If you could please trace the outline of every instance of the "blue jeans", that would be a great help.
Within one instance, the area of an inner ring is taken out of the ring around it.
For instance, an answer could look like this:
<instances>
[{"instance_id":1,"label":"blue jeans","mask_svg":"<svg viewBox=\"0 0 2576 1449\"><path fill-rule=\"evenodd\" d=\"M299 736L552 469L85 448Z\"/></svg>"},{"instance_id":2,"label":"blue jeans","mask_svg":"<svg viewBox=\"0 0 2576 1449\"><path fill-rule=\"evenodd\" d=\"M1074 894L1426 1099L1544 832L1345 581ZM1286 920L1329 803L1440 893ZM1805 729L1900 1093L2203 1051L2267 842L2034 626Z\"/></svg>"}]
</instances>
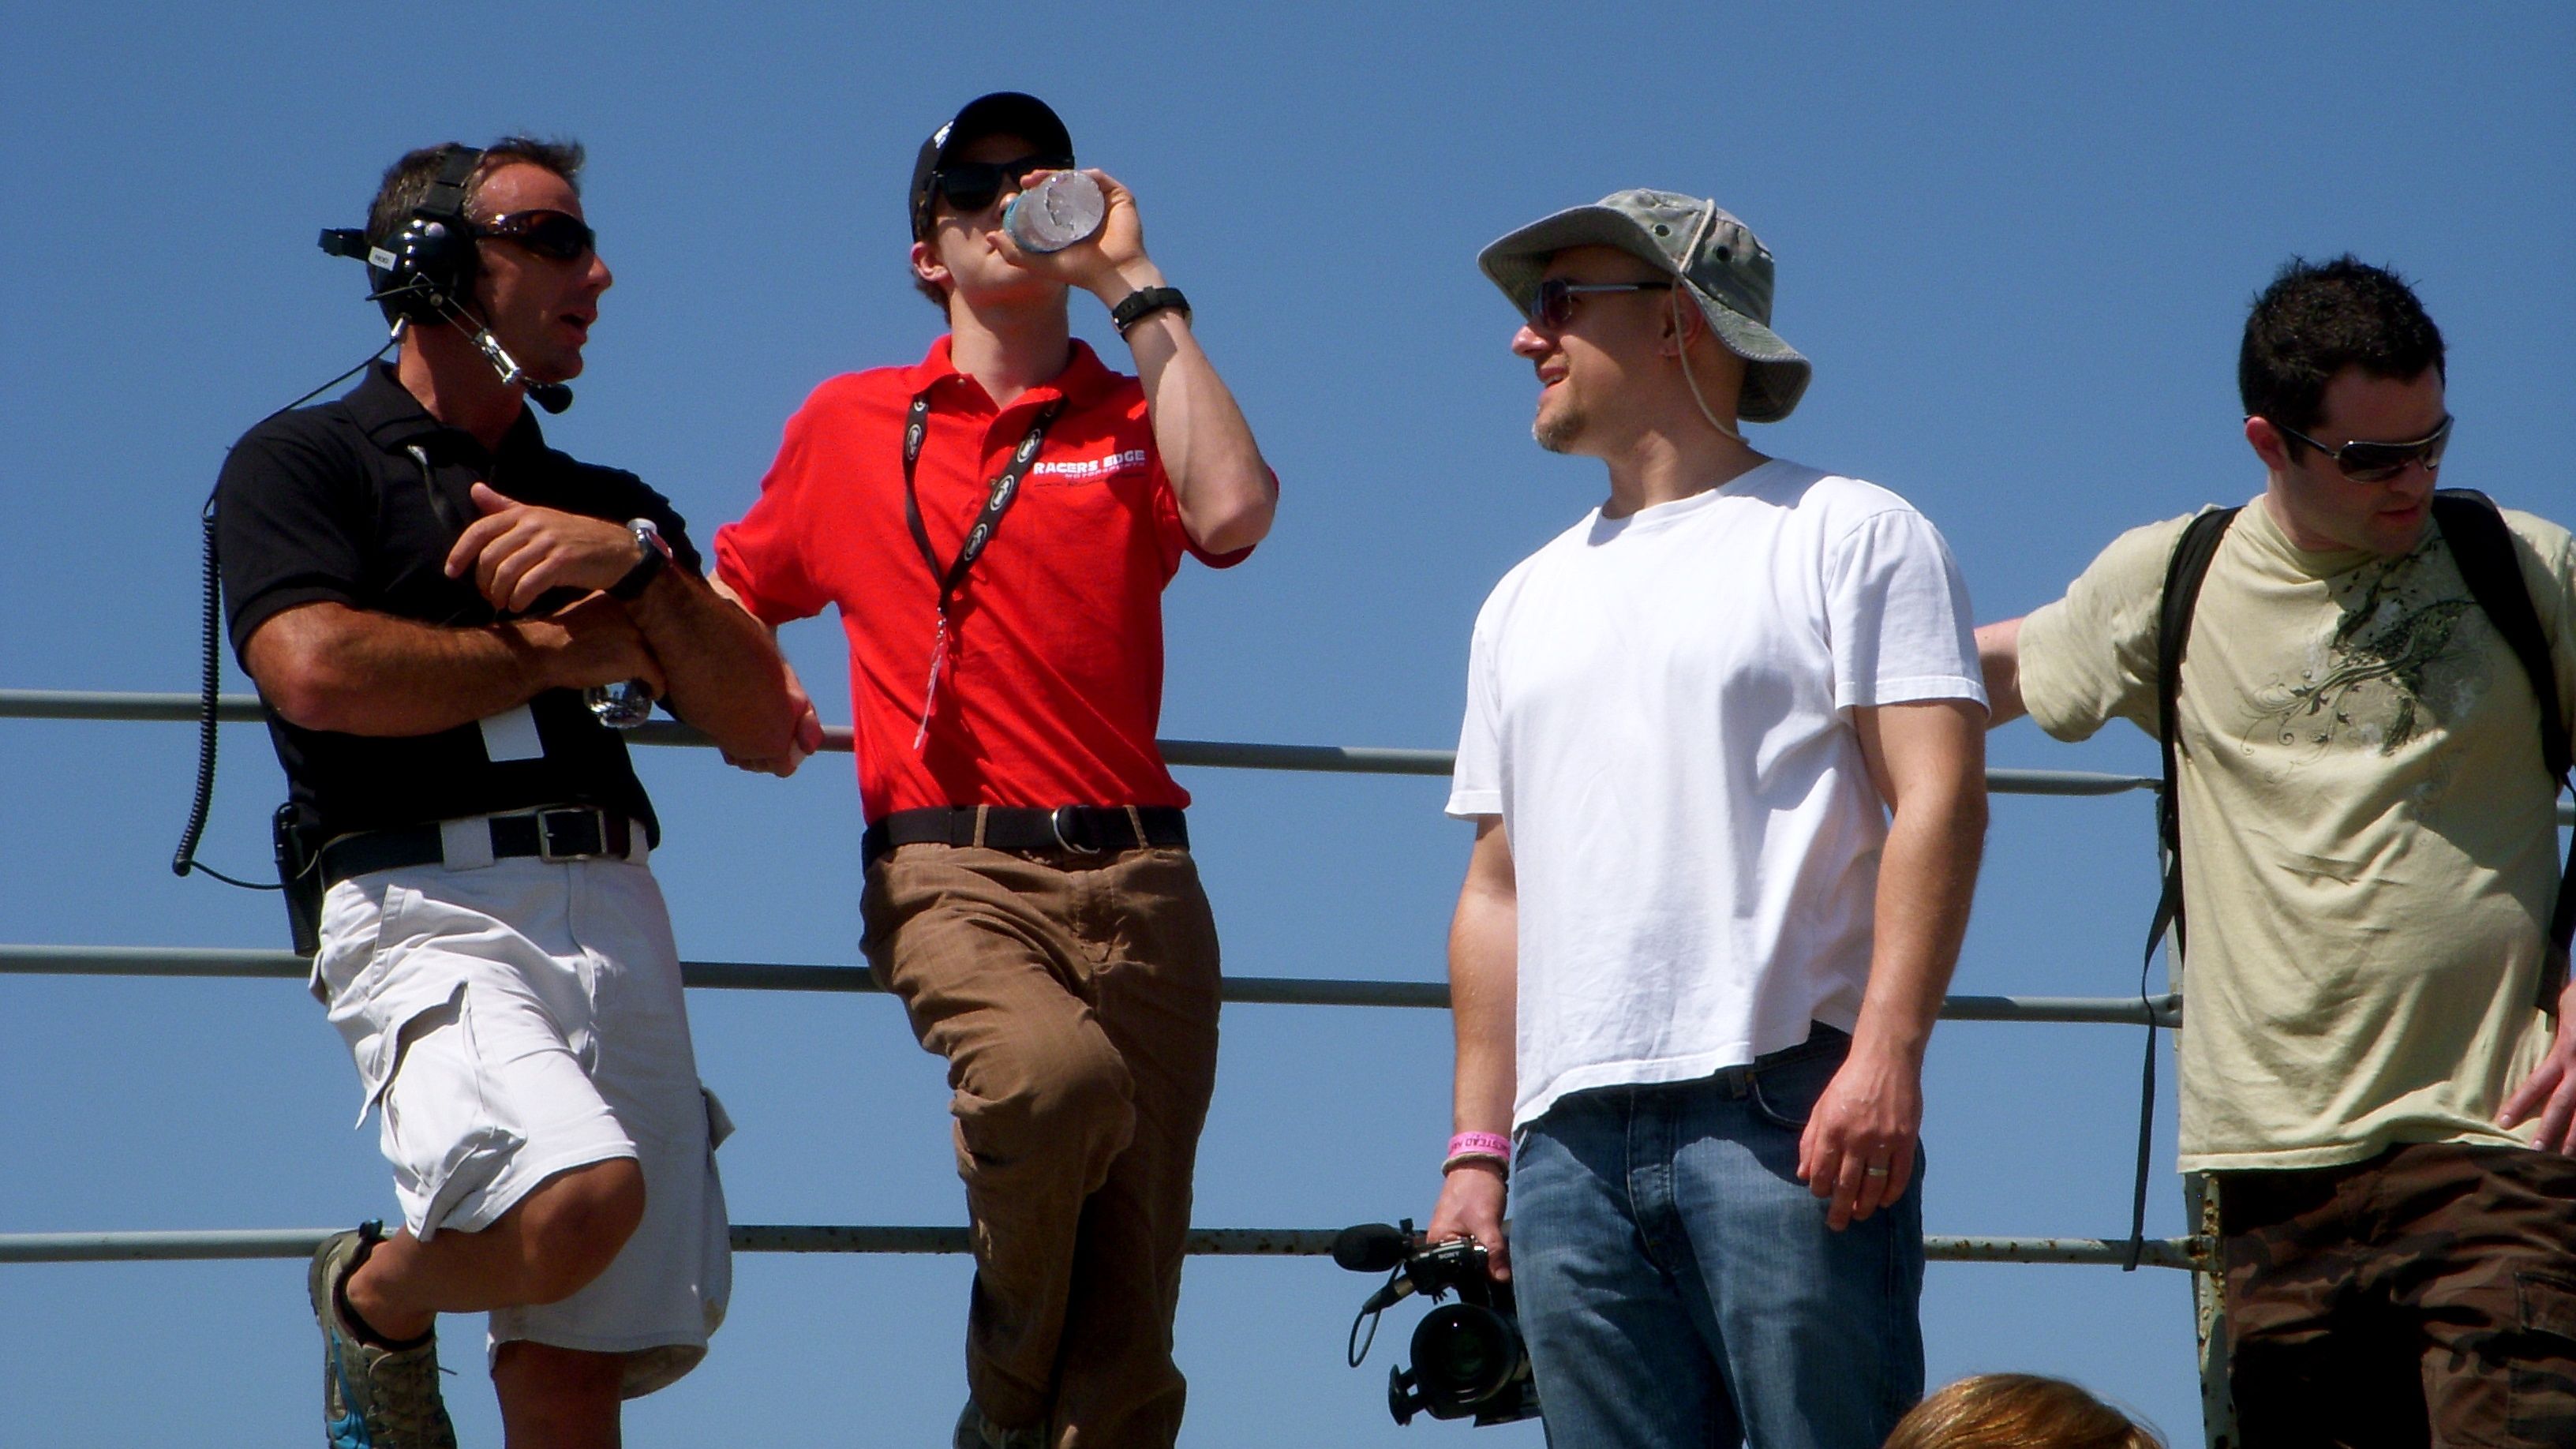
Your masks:
<instances>
[{"instance_id":1,"label":"blue jeans","mask_svg":"<svg viewBox=\"0 0 2576 1449\"><path fill-rule=\"evenodd\" d=\"M1918 1309L1923 1273L1920 1170L1900 1201L1837 1234L1826 1227L1827 1205L1795 1177L1800 1135L1814 1104L1849 1050L1847 1035L1820 1025L1806 1043L1706 1078L1670 1085L1597 1089L1564 1097L1523 1131L1512 1174L1511 1263L1551 1449L1724 1449L1747 1440L1757 1449L1876 1449L1923 1391L1924 1363Z\"/></svg>"}]
</instances>

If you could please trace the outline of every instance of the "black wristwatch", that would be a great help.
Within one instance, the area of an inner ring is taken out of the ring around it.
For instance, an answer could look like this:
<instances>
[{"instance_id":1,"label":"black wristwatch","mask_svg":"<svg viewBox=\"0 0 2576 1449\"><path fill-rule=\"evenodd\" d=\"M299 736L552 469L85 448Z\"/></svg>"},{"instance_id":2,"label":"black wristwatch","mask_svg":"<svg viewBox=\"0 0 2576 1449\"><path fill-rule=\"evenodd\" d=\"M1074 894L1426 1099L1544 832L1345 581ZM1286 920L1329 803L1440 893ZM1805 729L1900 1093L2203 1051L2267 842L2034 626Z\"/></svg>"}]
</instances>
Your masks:
<instances>
[{"instance_id":1,"label":"black wristwatch","mask_svg":"<svg viewBox=\"0 0 2576 1449\"><path fill-rule=\"evenodd\" d=\"M657 525L649 518L637 518L628 521L626 526L634 538L639 556L634 566L607 591L613 598L630 602L638 598L672 561L673 552L669 543L660 535Z\"/></svg>"},{"instance_id":2,"label":"black wristwatch","mask_svg":"<svg viewBox=\"0 0 2576 1449\"><path fill-rule=\"evenodd\" d=\"M1190 305L1180 289L1167 286L1139 288L1113 306L1110 315L1114 326L1123 337L1136 322L1155 312L1167 309L1177 309L1186 317L1191 315Z\"/></svg>"}]
</instances>

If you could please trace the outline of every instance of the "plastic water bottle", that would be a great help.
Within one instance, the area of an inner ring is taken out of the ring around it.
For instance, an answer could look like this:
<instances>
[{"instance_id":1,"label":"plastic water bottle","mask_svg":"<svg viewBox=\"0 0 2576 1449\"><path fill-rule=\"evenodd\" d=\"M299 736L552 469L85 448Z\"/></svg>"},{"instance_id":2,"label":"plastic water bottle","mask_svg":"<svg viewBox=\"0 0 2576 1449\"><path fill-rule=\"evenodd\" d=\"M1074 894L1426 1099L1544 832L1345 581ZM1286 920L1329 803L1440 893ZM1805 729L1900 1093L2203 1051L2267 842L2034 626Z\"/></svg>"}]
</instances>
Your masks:
<instances>
[{"instance_id":1,"label":"plastic water bottle","mask_svg":"<svg viewBox=\"0 0 2576 1449\"><path fill-rule=\"evenodd\" d=\"M1046 173L1038 182L1015 197L1005 209L1002 227L1025 252L1046 253L1061 250L1088 238L1100 229L1106 214L1106 196L1097 182L1084 172L1067 170Z\"/></svg>"},{"instance_id":2,"label":"plastic water bottle","mask_svg":"<svg viewBox=\"0 0 2576 1449\"><path fill-rule=\"evenodd\" d=\"M593 714L602 724L615 729L632 729L650 720L655 698L643 680L631 679L612 684L590 687L585 692L585 701Z\"/></svg>"}]
</instances>

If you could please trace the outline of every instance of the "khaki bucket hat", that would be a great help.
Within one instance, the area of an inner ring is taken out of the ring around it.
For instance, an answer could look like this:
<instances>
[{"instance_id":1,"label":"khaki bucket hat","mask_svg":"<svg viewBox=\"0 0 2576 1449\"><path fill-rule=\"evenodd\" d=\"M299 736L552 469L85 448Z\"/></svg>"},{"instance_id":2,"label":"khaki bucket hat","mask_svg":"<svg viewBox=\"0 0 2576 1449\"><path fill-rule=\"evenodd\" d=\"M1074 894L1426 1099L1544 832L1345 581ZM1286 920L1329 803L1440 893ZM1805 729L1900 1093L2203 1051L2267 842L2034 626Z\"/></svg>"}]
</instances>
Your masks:
<instances>
[{"instance_id":1,"label":"khaki bucket hat","mask_svg":"<svg viewBox=\"0 0 2576 1449\"><path fill-rule=\"evenodd\" d=\"M1736 411L1743 421L1768 424L1788 417L1811 379L1812 364L1769 328L1774 280L1773 257L1746 226L1710 201L1661 190L1635 189L1618 191L1594 204L1556 212L1492 242L1479 253L1478 265L1525 314L1551 255L1576 246L1604 245L1628 252L1682 282L1719 339L1748 364Z\"/></svg>"}]
</instances>

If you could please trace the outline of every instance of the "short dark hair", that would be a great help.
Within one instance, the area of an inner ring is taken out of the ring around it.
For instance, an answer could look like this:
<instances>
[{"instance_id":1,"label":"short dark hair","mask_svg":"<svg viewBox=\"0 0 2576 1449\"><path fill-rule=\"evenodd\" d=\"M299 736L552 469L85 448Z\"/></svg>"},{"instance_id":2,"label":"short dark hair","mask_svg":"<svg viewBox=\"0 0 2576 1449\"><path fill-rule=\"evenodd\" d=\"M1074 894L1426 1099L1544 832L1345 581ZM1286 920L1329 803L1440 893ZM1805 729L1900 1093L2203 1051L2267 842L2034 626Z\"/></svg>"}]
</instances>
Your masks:
<instances>
[{"instance_id":1,"label":"short dark hair","mask_svg":"<svg viewBox=\"0 0 2576 1449\"><path fill-rule=\"evenodd\" d=\"M461 148L455 142L412 150L386 170L368 213L367 236L380 243L396 236L414 209L421 205L450 151ZM510 163L534 164L559 176L578 191L578 178L587 156L579 142L542 140L524 135L509 135L487 145L466 186L466 209L471 216L479 187L491 173Z\"/></svg>"},{"instance_id":2,"label":"short dark hair","mask_svg":"<svg viewBox=\"0 0 2576 1449\"><path fill-rule=\"evenodd\" d=\"M2445 352L2441 334L2406 281L2390 270L2371 266L2347 253L2321 265L2293 257L2254 302L2245 326L2239 361L2240 394L2245 413L2303 432L2314 428L2322 416L2326 383L2347 367L2358 367L2373 377L2409 381L2430 369L2443 376ZM2284 438L2293 455L2303 444Z\"/></svg>"}]
</instances>

